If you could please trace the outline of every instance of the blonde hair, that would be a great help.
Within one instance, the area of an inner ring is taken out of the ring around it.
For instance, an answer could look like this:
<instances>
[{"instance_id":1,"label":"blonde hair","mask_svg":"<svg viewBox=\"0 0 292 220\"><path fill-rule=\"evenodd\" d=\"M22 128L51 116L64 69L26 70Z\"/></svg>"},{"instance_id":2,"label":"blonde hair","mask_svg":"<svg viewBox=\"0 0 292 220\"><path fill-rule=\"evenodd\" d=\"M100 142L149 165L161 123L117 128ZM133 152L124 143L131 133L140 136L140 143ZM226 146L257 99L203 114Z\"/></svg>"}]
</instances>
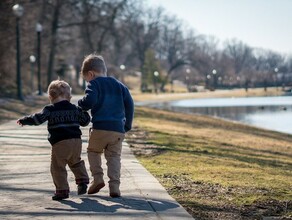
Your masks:
<instances>
[{"instance_id":1,"label":"blonde hair","mask_svg":"<svg viewBox=\"0 0 292 220\"><path fill-rule=\"evenodd\" d=\"M53 100L59 97L62 97L70 99L71 97L71 89L70 85L66 82L58 79L59 80L56 80L52 81L48 87L48 91L47 92L51 98Z\"/></svg>"},{"instance_id":2,"label":"blonde hair","mask_svg":"<svg viewBox=\"0 0 292 220\"><path fill-rule=\"evenodd\" d=\"M101 55L93 54L89 54L91 55L86 56L83 61L81 69L81 75L84 76L89 71L93 71L107 75L106 74L107 70L106 65L104 59Z\"/></svg>"}]
</instances>

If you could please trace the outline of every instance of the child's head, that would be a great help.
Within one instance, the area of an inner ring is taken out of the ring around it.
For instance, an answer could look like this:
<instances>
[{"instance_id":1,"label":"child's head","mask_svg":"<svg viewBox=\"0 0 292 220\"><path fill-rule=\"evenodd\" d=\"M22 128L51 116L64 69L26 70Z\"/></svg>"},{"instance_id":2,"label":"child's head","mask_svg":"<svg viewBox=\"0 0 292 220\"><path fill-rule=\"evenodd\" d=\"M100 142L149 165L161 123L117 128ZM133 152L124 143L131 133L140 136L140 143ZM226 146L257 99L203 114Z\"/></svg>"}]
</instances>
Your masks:
<instances>
[{"instance_id":1,"label":"child's head","mask_svg":"<svg viewBox=\"0 0 292 220\"><path fill-rule=\"evenodd\" d=\"M51 102L52 103L53 103L57 100L64 99L70 101L71 97L71 89L70 85L66 82L58 79L59 80L56 80L52 81L48 87L48 91L49 98Z\"/></svg>"},{"instance_id":2,"label":"child's head","mask_svg":"<svg viewBox=\"0 0 292 220\"><path fill-rule=\"evenodd\" d=\"M107 69L103 58L102 56L94 54L90 54L84 58L84 60L82 64L81 73L82 77L87 81L89 81L97 77L98 76L106 76Z\"/></svg>"}]
</instances>

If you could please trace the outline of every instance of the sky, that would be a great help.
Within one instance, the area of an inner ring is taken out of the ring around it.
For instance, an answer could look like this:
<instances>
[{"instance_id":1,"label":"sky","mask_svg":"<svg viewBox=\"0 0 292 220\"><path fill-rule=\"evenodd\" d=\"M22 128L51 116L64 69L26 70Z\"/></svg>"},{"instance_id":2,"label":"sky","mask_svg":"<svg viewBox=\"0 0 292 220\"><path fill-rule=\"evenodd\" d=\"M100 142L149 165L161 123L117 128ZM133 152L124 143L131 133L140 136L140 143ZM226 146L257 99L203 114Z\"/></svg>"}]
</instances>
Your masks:
<instances>
[{"instance_id":1,"label":"sky","mask_svg":"<svg viewBox=\"0 0 292 220\"><path fill-rule=\"evenodd\" d=\"M287 55L292 55L292 0L147 0L149 6L162 6L169 15L173 15L182 20L199 34L212 35L218 38L221 42L235 38L243 42L252 47L268 49Z\"/></svg>"}]
</instances>

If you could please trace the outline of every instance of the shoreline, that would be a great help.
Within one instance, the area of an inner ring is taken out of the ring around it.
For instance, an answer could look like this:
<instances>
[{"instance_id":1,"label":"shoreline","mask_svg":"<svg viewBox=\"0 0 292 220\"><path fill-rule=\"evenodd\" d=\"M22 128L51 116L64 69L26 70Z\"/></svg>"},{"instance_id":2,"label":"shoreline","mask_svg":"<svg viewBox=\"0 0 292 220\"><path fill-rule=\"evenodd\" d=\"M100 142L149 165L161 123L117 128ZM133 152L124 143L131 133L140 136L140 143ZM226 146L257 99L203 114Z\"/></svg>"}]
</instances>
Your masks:
<instances>
[{"instance_id":1,"label":"shoreline","mask_svg":"<svg viewBox=\"0 0 292 220\"><path fill-rule=\"evenodd\" d=\"M184 99L207 98L216 98L231 97L229 98L236 97L253 97L276 96L283 96L285 92L278 90L276 89L278 88L269 88L265 92L263 88L257 88L255 89L251 89L247 92L243 89L222 90L210 91L197 92L189 93L160 93L156 94L148 93L143 93L135 91L132 91L131 93L135 102L155 102L159 101L161 102L168 101L172 101Z\"/></svg>"},{"instance_id":2,"label":"shoreline","mask_svg":"<svg viewBox=\"0 0 292 220\"><path fill-rule=\"evenodd\" d=\"M237 89L234 91L227 91L225 90L213 92L199 93L195 93L169 94L164 94L152 95L152 97L145 101L140 101L136 102L137 106L170 111L180 113L191 115L203 115L211 117L215 119L218 118L223 120L252 126L258 128L277 132L291 135L292 133L287 132L287 127L282 128L278 126L274 129L270 126L261 126L259 122L253 123L247 122L243 120L239 120L238 118L230 118L222 116L222 111L225 112L224 107L229 108L246 108L246 106L223 106L222 105L222 110L215 110L219 108L221 109L221 106L204 106L192 107L182 106L182 108L173 108L167 103L170 102L183 100L187 100L204 99L202 100L216 97L217 98L231 98L234 100L237 98L256 98L267 97L267 94L271 97L286 97L280 92L274 88L275 90L269 89L270 93L266 93L262 94L263 90L259 89L251 91L248 95L241 89ZM253 107L257 107L261 109L261 111L265 111L263 105L267 104L264 102L263 103ZM216 109L207 112L199 110L201 109L205 109L208 108ZM198 109L198 111L186 110L188 109ZM282 105L277 106L280 108ZM283 104L284 107L287 104ZM150 96L146 94L145 96ZM276 105L271 105L274 107ZM256 94L257 96L253 96ZM140 97L139 96L138 101ZM248 113L251 114L251 112Z\"/></svg>"}]
</instances>

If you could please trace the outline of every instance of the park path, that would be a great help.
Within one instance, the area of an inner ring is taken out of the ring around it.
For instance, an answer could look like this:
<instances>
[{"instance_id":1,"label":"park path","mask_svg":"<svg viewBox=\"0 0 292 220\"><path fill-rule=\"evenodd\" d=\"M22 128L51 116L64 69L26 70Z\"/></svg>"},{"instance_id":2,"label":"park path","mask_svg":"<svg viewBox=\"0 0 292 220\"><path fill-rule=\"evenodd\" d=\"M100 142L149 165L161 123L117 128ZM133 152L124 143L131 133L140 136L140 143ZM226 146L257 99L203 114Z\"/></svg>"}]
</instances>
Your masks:
<instances>
[{"instance_id":1,"label":"park path","mask_svg":"<svg viewBox=\"0 0 292 220\"><path fill-rule=\"evenodd\" d=\"M108 186L104 187L98 194L77 196L76 187L73 176L71 171L67 172L71 191L69 199L61 201L52 201L51 197L54 191L54 186L50 174L50 154L51 148L47 139L47 132L46 125L36 126L27 126L21 127L16 124L16 121L11 121L0 125L0 191L1 195L0 212L0 219L54 219L68 219L72 220L77 219L146 219L152 220L161 219L193 219L166 191L160 184L135 158L126 142L124 142L122 158L121 198L111 198L108 194ZM83 146L82 157L85 161L89 175L90 175L86 154L86 150L88 135L88 128L82 128L83 136Z\"/></svg>"}]
</instances>

